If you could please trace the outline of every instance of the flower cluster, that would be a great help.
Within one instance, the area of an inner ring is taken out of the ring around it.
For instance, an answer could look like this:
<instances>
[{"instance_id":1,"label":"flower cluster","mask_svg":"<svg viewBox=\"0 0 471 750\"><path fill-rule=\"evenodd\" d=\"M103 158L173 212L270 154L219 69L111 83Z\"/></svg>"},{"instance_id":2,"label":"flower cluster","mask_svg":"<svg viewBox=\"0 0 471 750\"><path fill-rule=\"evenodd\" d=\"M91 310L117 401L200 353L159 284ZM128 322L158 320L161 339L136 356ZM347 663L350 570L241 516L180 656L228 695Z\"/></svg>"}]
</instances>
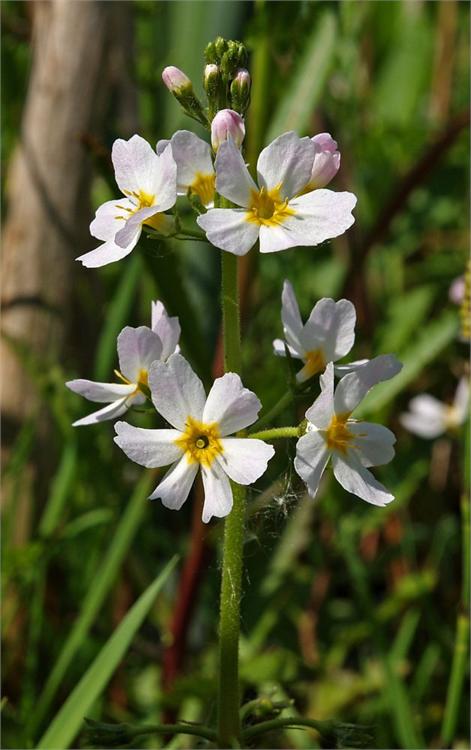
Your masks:
<instances>
[{"instance_id":1,"label":"flower cluster","mask_svg":"<svg viewBox=\"0 0 471 750\"><path fill-rule=\"evenodd\" d=\"M138 135L113 143L112 156L116 182L123 196L100 205L89 230L102 244L78 258L85 267L99 267L126 257L136 246L143 230L159 238L195 236L181 225L177 209L178 196L186 197L200 230L196 236L233 255L244 256L257 242L261 253L272 253L298 246L314 246L344 233L354 222L355 195L326 189L341 165L337 142L327 132L304 138L291 131L282 134L262 150L255 165L246 165L242 151L245 137L244 115L250 100L250 75L245 68L246 54L242 44L219 39L207 47L204 86L209 106L203 108L188 77L174 66L164 69L163 81L190 117L197 120L211 132L208 142L187 130L180 130L153 147ZM119 382L105 383L79 379L66 383L72 391L105 406L73 423L78 426L116 419L135 406L151 404L162 422L158 429L146 429L117 421L115 442L130 459L147 468L169 467L152 495L170 509L179 509L186 500L196 476L200 470L205 491L203 522L230 514L233 502L231 483L251 485L264 474L275 450L267 441L274 439L276 430L247 434L247 428L257 422L261 404L256 395L245 387L237 373L229 372L214 381L209 393L179 350L180 326L177 318L169 316L161 302L153 302L151 327L124 327L117 339L119 369L114 371ZM384 505L394 498L372 475L369 468L392 460L395 438L385 427L355 420L351 414L372 387L398 373L401 366L392 354L340 364L354 346L356 315L352 302L325 298L318 301L304 324L291 282L284 281L281 314L284 338L273 340L274 353L302 363L291 386L314 398L318 381L321 389L298 427L285 428L298 437L294 467L313 497L330 458L335 478L348 491L373 504Z\"/></svg>"}]
</instances>

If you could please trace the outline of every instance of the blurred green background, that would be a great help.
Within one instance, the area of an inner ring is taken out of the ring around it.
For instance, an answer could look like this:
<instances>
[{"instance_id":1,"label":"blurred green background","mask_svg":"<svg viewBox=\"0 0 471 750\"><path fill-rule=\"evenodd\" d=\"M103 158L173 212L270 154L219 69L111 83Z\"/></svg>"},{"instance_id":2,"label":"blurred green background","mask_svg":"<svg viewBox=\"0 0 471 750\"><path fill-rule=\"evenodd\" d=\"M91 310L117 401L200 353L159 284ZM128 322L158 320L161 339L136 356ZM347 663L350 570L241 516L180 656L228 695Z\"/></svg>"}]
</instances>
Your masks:
<instances>
[{"instance_id":1,"label":"blurred green background","mask_svg":"<svg viewBox=\"0 0 471 750\"><path fill-rule=\"evenodd\" d=\"M161 83L161 71L168 63L184 69L200 94L204 46L218 34L247 43L253 84L245 157L253 164L261 147L287 129L307 136L328 130L338 142L343 162L331 188L352 190L358 197L355 226L344 236L317 248L295 249L263 257L252 251L244 267L244 381L269 408L286 390L286 364L272 356L271 340L281 334L280 297L283 279L292 281L305 317L320 296L351 298L359 313L354 358L393 352L405 363L401 376L377 388L364 404L363 414L392 428L398 437L396 459L375 473L398 498L385 509L371 507L343 491L328 475L315 502L308 499L289 465L295 446L279 444L268 473L251 493L242 617L241 664L245 701L262 694L292 698L298 714L375 725L375 748L468 747L469 508L463 431L427 441L406 433L398 419L413 396L424 391L451 402L459 378L466 373L469 345L463 336L463 310L449 299L450 284L465 272L468 254L469 6L455 0L431 2L203 2L3 2L2 7L4 278L2 286L5 350L3 556L3 747L16 748L77 746L83 716L108 721L154 722L176 717L196 721L214 721L220 525L201 528L198 488L179 514L145 500L158 478L127 460L112 441L112 423L73 430L70 423L94 408L62 385L72 377L112 380L116 336L124 325L150 324L150 300L159 298L182 320L182 350L205 379L214 371L219 327L219 252L200 243L161 244L143 237L139 249L122 261L92 272L72 260L96 244L86 233L95 208L116 194L109 156L113 139L139 133L153 143L180 128L194 129ZM130 622L124 617L176 551L181 559L158 588ZM318 747L312 733L289 729L266 740L266 747ZM194 740L151 737L134 747L194 747ZM14 161L33 144L39 169L21 174ZM307 404L302 401L277 421L281 425L301 417ZM135 424L154 424L150 414L131 415Z\"/></svg>"}]
</instances>

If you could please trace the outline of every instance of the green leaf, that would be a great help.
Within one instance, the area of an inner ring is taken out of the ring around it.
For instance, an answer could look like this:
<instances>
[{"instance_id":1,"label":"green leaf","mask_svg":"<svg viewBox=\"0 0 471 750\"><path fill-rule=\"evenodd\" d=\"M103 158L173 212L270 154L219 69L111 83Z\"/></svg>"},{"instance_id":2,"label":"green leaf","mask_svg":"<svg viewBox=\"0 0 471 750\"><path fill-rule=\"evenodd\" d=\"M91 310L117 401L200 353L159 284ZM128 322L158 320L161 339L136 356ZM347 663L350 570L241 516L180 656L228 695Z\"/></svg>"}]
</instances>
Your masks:
<instances>
[{"instance_id":1,"label":"green leaf","mask_svg":"<svg viewBox=\"0 0 471 750\"><path fill-rule=\"evenodd\" d=\"M301 132L305 131L309 124L310 117L322 93L325 81L334 57L337 25L333 12L326 11L321 17L309 40L303 57L292 79L287 85L287 91L273 117L267 135L267 143L285 131L296 129Z\"/></svg>"},{"instance_id":2,"label":"green leaf","mask_svg":"<svg viewBox=\"0 0 471 750\"><path fill-rule=\"evenodd\" d=\"M154 603L156 597L168 579L177 562L177 555L165 567L163 571L138 599L114 632L54 718L48 729L38 743L37 748L64 750L70 746L78 731L86 714L103 691Z\"/></svg>"}]
</instances>

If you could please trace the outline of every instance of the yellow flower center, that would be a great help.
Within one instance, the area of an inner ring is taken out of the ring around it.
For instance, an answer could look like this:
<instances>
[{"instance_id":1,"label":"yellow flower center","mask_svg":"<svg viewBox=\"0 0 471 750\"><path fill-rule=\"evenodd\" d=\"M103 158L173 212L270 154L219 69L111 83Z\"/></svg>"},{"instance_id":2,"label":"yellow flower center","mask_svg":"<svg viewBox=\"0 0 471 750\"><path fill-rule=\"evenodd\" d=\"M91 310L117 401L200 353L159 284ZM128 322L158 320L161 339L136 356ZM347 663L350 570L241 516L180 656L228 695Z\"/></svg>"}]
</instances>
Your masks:
<instances>
[{"instance_id":1,"label":"yellow flower center","mask_svg":"<svg viewBox=\"0 0 471 750\"><path fill-rule=\"evenodd\" d=\"M319 372L323 371L326 367L326 363L322 349L318 349L307 352L304 359L305 363L303 370L308 377L311 377Z\"/></svg>"},{"instance_id":2,"label":"yellow flower center","mask_svg":"<svg viewBox=\"0 0 471 750\"><path fill-rule=\"evenodd\" d=\"M142 190L136 191L129 191L125 190L123 192L136 202L133 208L122 206L116 206L125 212L129 215L119 216L114 217L117 219L127 220L132 215L144 208L151 207L155 204L156 196L148 193ZM159 231L163 223L165 223L165 215L161 213L156 213L156 214L144 220L142 223L147 225Z\"/></svg>"},{"instance_id":3,"label":"yellow flower center","mask_svg":"<svg viewBox=\"0 0 471 750\"><path fill-rule=\"evenodd\" d=\"M141 368L139 372L136 384L136 389L133 395L142 390L140 386L148 387L148 369ZM117 378L126 384L130 385L134 383L123 375L119 370L115 369L114 372Z\"/></svg>"},{"instance_id":4,"label":"yellow flower center","mask_svg":"<svg viewBox=\"0 0 471 750\"><path fill-rule=\"evenodd\" d=\"M263 187L258 191L252 190L250 203L246 217L247 221L255 224L271 227L279 225L286 221L288 217L295 214L294 210L288 206L288 200L284 200L280 194L281 184L269 190Z\"/></svg>"},{"instance_id":5,"label":"yellow flower center","mask_svg":"<svg viewBox=\"0 0 471 750\"><path fill-rule=\"evenodd\" d=\"M221 437L217 422L208 424L202 423L189 416L186 421L186 431L174 442L186 455L188 463L192 463L197 462L206 467L209 467L217 456L223 452L222 445L220 439Z\"/></svg>"},{"instance_id":6,"label":"yellow flower center","mask_svg":"<svg viewBox=\"0 0 471 750\"><path fill-rule=\"evenodd\" d=\"M356 436L347 428L347 421L350 414L344 414L340 415L334 415L325 433L325 438L327 445L330 450L336 450L344 454L346 453L349 445Z\"/></svg>"},{"instance_id":7,"label":"yellow flower center","mask_svg":"<svg viewBox=\"0 0 471 750\"><path fill-rule=\"evenodd\" d=\"M202 204L206 206L214 200L215 186L215 174L205 174L197 171L195 179L189 188L191 194L198 196L200 199Z\"/></svg>"}]
</instances>

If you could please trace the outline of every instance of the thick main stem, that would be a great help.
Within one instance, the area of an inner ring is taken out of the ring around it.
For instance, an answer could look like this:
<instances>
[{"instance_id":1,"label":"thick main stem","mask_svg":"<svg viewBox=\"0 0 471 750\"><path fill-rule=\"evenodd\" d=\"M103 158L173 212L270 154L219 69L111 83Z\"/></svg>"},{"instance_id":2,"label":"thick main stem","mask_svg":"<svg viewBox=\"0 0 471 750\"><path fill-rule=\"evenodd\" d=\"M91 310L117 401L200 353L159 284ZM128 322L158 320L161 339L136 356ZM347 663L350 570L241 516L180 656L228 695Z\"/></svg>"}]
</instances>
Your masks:
<instances>
[{"instance_id":1,"label":"thick main stem","mask_svg":"<svg viewBox=\"0 0 471 750\"><path fill-rule=\"evenodd\" d=\"M233 507L225 522L220 607L220 630L218 717L218 739L220 748L229 748L239 743L240 731L239 709L240 705L238 660L239 654L240 610L241 588L242 582L246 492L244 487L232 483ZM222 281L221 288L222 300L225 371L240 373L241 367L240 316L239 310L237 257L231 254L222 252Z\"/></svg>"}]
</instances>

